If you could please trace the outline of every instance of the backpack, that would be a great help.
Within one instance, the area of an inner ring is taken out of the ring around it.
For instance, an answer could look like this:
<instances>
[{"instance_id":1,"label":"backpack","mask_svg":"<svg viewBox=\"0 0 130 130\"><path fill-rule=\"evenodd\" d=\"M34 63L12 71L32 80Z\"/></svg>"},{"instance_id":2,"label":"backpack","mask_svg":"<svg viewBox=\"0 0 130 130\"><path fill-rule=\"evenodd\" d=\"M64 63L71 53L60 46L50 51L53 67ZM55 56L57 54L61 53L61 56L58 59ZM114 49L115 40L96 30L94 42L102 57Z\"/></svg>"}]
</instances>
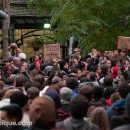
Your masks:
<instances>
[{"instance_id":1,"label":"backpack","mask_svg":"<svg viewBox=\"0 0 130 130\"><path fill-rule=\"evenodd\" d=\"M57 122L61 122L62 121L69 117L70 117L70 116L69 112L62 108L59 108L56 110L57 114Z\"/></svg>"}]
</instances>

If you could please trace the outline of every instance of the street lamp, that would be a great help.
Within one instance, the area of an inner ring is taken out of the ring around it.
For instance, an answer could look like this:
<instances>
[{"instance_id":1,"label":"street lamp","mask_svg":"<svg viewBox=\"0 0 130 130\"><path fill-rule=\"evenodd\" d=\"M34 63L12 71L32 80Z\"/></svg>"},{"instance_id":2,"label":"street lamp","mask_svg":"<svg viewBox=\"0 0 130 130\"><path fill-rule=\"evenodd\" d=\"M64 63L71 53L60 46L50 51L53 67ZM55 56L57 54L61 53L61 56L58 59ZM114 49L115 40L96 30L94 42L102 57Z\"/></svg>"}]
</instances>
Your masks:
<instances>
[{"instance_id":1,"label":"street lamp","mask_svg":"<svg viewBox=\"0 0 130 130\"><path fill-rule=\"evenodd\" d=\"M3 19L7 17L8 15L8 14L1 10L0 11L0 18Z\"/></svg>"},{"instance_id":2,"label":"street lamp","mask_svg":"<svg viewBox=\"0 0 130 130\"><path fill-rule=\"evenodd\" d=\"M44 26L45 29L47 29L51 28L51 25L49 23L45 23Z\"/></svg>"}]
</instances>

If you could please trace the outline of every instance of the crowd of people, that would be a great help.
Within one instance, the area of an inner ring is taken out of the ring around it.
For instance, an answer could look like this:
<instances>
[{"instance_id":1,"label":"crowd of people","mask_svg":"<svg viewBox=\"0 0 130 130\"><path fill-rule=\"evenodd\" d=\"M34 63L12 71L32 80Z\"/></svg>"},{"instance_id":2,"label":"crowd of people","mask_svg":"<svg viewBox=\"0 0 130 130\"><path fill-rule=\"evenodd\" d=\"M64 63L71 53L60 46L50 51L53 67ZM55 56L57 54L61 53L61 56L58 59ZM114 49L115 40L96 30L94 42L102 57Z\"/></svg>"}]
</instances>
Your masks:
<instances>
[{"instance_id":1,"label":"crowd of people","mask_svg":"<svg viewBox=\"0 0 130 130\"><path fill-rule=\"evenodd\" d=\"M55 58L51 61L45 61L43 54L38 54L32 58L28 61L26 60L26 56L21 49L17 48L15 56L3 59L3 63L1 63L0 97L0 129L3 130L126 130L130 129L130 62L130 58L126 50L114 51L106 51L103 53L94 48L85 57L81 56L81 51L79 48L75 48L72 55L61 59L60 61Z\"/></svg>"}]
</instances>

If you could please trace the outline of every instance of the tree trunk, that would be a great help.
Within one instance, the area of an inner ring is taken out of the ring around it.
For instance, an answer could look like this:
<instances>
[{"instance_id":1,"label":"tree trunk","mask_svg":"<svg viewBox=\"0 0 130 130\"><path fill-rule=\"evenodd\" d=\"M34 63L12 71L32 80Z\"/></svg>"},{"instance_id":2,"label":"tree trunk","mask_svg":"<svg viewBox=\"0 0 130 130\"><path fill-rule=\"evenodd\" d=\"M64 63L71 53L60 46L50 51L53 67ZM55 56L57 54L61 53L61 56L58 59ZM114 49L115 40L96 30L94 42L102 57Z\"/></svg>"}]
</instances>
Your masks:
<instances>
[{"instance_id":1,"label":"tree trunk","mask_svg":"<svg viewBox=\"0 0 130 130\"><path fill-rule=\"evenodd\" d=\"M5 18L4 20L3 18L2 25L2 57L4 58L8 58L9 56L9 47L8 49L9 45L9 34L10 20L10 0L2 0L2 5L3 11L7 13L8 14Z\"/></svg>"}]
</instances>

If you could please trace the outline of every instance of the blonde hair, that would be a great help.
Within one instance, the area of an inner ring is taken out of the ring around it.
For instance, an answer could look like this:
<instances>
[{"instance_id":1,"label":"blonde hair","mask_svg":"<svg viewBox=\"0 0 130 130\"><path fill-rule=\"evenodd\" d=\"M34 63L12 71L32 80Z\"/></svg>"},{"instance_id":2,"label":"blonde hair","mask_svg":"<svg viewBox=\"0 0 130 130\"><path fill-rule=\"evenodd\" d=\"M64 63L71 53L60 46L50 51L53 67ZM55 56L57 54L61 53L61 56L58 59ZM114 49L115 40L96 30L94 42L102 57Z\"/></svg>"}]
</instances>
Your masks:
<instances>
[{"instance_id":1,"label":"blonde hair","mask_svg":"<svg viewBox=\"0 0 130 130\"><path fill-rule=\"evenodd\" d=\"M110 130L109 122L108 117L106 111L103 107L98 107L94 109L91 116L91 122L96 125L99 126L100 130Z\"/></svg>"}]
</instances>

